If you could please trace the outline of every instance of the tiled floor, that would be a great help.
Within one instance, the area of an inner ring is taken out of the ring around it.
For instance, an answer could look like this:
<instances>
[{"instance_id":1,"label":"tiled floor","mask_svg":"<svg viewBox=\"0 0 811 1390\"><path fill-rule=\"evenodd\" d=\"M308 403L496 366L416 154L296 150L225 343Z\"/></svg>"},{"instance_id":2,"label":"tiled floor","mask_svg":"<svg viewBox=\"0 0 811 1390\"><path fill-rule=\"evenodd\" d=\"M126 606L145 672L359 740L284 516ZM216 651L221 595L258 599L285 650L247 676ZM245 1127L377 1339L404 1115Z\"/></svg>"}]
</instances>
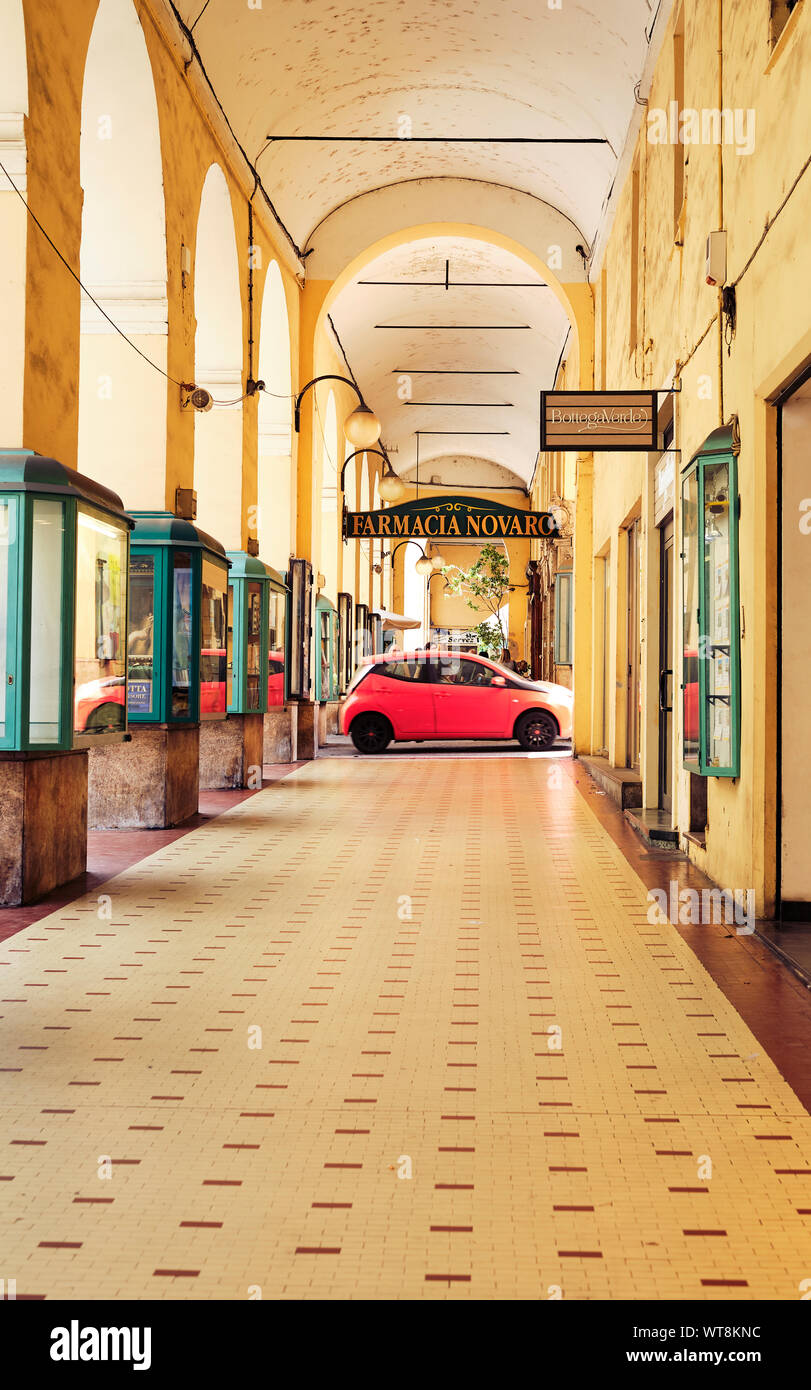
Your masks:
<instances>
[{"instance_id":1,"label":"tiled floor","mask_svg":"<svg viewBox=\"0 0 811 1390\"><path fill-rule=\"evenodd\" d=\"M572 771L554 758L327 758L302 768L0 944L1 1270L20 1296L128 1298L612 1298L796 1299L811 1270L811 1120L751 1029L675 927L650 923L645 886ZM733 989L760 966L749 941L731 937ZM792 980L795 1028L808 1002ZM729 930L695 940L712 953Z\"/></svg>"}]
</instances>

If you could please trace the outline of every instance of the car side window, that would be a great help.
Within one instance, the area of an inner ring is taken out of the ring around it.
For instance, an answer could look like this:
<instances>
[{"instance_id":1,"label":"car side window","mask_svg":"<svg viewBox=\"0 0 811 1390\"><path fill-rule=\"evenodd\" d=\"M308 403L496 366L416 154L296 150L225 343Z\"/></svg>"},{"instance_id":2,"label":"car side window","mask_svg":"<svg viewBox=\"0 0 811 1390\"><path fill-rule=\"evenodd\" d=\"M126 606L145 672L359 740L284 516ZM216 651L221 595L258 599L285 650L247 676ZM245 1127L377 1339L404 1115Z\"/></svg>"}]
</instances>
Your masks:
<instances>
[{"instance_id":1,"label":"car side window","mask_svg":"<svg viewBox=\"0 0 811 1390\"><path fill-rule=\"evenodd\" d=\"M487 687L491 685L493 677L496 673L489 667L483 664L463 658L455 658L445 661L441 659L433 665L432 672L434 682L443 685Z\"/></svg>"},{"instance_id":2,"label":"car side window","mask_svg":"<svg viewBox=\"0 0 811 1390\"><path fill-rule=\"evenodd\" d=\"M374 672L376 676L401 681L419 682L423 677L424 662L416 660L400 660L384 663L376 667Z\"/></svg>"}]
</instances>

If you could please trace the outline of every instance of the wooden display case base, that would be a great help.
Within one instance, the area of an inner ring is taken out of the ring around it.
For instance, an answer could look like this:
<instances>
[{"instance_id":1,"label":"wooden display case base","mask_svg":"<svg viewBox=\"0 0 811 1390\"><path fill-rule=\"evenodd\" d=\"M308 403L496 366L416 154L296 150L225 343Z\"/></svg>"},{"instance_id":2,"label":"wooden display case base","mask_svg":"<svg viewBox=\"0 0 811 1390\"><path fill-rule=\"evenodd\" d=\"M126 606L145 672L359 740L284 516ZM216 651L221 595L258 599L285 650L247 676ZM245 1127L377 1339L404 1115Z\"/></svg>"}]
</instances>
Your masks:
<instances>
[{"instance_id":1,"label":"wooden display case base","mask_svg":"<svg viewBox=\"0 0 811 1390\"><path fill-rule=\"evenodd\" d=\"M319 744L320 705L302 701L298 705L297 746L297 761L314 759L318 756Z\"/></svg>"},{"instance_id":2,"label":"wooden display case base","mask_svg":"<svg viewBox=\"0 0 811 1390\"><path fill-rule=\"evenodd\" d=\"M33 902L85 872L87 863L88 797L88 752L83 750L61 754L21 754L0 756L0 907L15 907Z\"/></svg>"},{"instance_id":3,"label":"wooden display case base","mask_svg":"<svg viewBox=\"0 0 811 1390\"><path fill-rule=\"evenodd\" d=\"M269 764L279 764L296 762L298 757L297 742L298 718L298 705L291 704L287 706L274 708L264 715L264 763Z\"/></svg>"},{"instance_id":4,"label":"wooden display case base","mask_svg":"<svg viewBox=\"0 0 811 1390\"><path fill-rule=\"evenodd\" d=\"M200 733L198 725L156 726L131 727L131 741L120 745L89 750L88 815L89 829L163 829L177 826L197 813L199 797L199 759Z\"/></svg>"},{"instance_id":5,"label":"wooden display case base","mask_svg":"<svg viewBox=\"0 0 811 1390\"><path fill-rule=\"evenodd\" d=\"M225 720L201 722L200 731L200 787L206 789L261 788L264 750L264 716L260 713L246 714L229 714Z\"/></svg>"}]
</instances>

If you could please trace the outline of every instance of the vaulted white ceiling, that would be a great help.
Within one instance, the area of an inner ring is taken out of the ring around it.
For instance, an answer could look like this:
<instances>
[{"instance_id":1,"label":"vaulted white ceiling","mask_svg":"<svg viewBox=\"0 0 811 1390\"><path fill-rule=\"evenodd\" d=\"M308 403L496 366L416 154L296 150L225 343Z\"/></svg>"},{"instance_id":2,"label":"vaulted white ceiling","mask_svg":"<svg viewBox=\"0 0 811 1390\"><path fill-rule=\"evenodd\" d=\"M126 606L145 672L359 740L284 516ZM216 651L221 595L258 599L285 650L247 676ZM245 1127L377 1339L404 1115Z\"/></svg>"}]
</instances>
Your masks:
<instances>
[{"instance_id":1,"label":"vaulted white ceiling","mask_svg":"<svg viewBox=\"0 0 811 1390\"><path fill-rule=\"evenodd\" d=\"M178 9L193 33L206 70L249 157L254 160L270 136L398 136L407 117L413 139L383 145L280 141L268 147L258 163L264 183L285 224L301 247L324 216L359 193L412 177L463 176L522 189L558 207L591 240L621 151L647 49L646 31L658 0L263 0L261 9L240 0L181 0ZM584 138L606 143L589 145L423 144L422 136Z\"/></svg>"},{"instance_id":2,"label":"vaulted white ceiling","mask_svg":"<svg viewBox=\"0 0 811 1390\"><path fill-rule=\"evenodd\" d=\"M366 397L384 423L383 437L397 472L408 473L416 463L417 431L422 479L429 461L464 454L469 459L491 460L528 482L538 451L540 385L552 381L568 328L568 318L553 291L521 259L482 241L440 237L412 242L375 259L340 293L332 309L333 323Z\"/></svg>"},{"instance_id":3,"label":"vaulted white ceiling","mask_svg":"<svg viewBox=\"0 0 811 1390\"><path fill-rule=\"evenodd\" d=\"M561 279L584 279L583 263L573 248L594 244L635 107L634 87L643 74L651 26L664 0L251 0L180 0L178 7L226 113L288 232L304 253L314 247L313 265L326 262L333 228L352 229L351 211L385 188L397 193L399 226L423 226L432 186L443 211L430 221L470 223L471 190L475 190L476 224L516 236L509 218L504 226L505 198L521 205L522 226L546 227L556 217L566 260ZM333 320L367 401L383 417L384 441L398 449L395 462L405 473L414 465L416 431L420 431L420 459L485 458L529 481L538 449L538 392L551 386L569 325L558 300L521 261L481 241L441 238L413 243L378 259L345 289L333 307ZM412 403L397 395L399 373L412 375ZM423 279L444 282L446 260L453 288L417 284Z\"/></svg>"}]
</instances>

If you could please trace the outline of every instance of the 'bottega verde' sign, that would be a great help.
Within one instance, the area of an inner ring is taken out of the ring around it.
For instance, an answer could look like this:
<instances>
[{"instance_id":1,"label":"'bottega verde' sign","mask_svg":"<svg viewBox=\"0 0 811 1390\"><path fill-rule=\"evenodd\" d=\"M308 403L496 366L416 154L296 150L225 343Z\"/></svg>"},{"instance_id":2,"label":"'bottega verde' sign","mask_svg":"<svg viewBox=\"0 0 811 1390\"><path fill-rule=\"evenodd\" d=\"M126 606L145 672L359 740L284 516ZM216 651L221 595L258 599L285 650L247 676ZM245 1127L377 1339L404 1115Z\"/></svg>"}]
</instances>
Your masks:
<instances>
[{"instance_id":1,"label":"'bottega verde' sign","mask_svg":"<svg viewBox=\"0 0 811 1390\"><path fill-rule=\"evenodd\" d=\"M557 535L555 520L551 513L526 511L494 501L453 496L416 499L381 510L344 513L344 539L411 538L433 539L452 538L483 540L540 538Z\"/></svg>"},{"instance_id":2,"label":"'bottega verde' sign","mask_svg":"<svg viewBox=\"0 0 811 1390\"><path fill-rule=\"evenodd\" d=\"M578 392L556 391L541 393L541 451L569 450L592 451L657 451L658 442L657 392Z\"/></svg>"}]
</instances>

